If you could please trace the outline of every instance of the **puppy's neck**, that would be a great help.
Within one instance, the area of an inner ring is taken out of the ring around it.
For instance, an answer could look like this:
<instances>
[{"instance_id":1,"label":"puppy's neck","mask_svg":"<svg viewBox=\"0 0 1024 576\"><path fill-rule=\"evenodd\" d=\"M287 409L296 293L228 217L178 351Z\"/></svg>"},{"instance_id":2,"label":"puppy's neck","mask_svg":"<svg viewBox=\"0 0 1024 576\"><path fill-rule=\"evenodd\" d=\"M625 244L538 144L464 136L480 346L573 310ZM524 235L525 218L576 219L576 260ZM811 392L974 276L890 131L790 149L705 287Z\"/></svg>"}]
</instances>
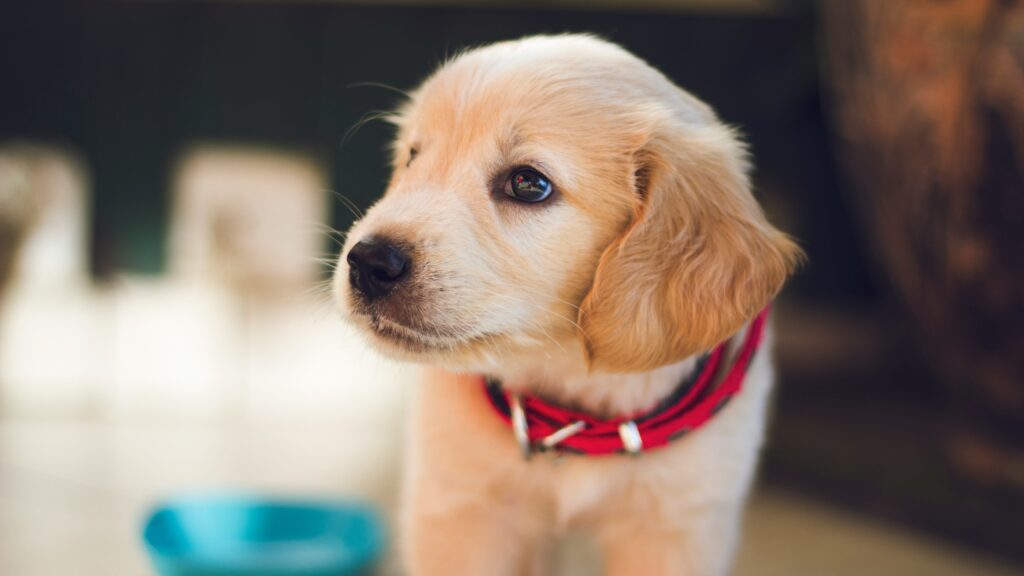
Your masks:
<instances>
[{"instance_id":1,"label":"puppy's neck","mask_svg":"<svg viewBox=\"0 0 1024 576\"><path fill-rule=\"evenodd\" d=\"M491 375L499 379L507 390L535 395L557 404L581 410L598 417L611 418L633 414L651 409L670 395L696 368L698 358L692 357L675 364L664 366L648 372L624 374L588 374L581 355L580 359L555 358L529 366L495 370Z\"/></svg>"}]
</instances>

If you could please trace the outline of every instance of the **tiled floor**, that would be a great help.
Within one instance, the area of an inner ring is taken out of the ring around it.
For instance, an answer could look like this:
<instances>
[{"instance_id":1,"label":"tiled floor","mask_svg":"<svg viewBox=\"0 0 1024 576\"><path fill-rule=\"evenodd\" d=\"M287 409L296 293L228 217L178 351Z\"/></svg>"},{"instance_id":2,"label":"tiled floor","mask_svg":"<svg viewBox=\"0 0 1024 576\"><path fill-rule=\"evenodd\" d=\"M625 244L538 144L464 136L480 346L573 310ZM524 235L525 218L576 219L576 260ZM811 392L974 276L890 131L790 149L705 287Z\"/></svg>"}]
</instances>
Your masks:
<instances>
[{"instance_id":1,"label":"tiled floor","mask_svg":"<svg viewBox=\"0 0 1024 576\"><path fill-rule=\"evenodd\" d=\"M397 433L368 444L330 425L166 428L92 423L5 421L0 423L0 574L7 576L65 575L131 575L151 573L139 543L139 528L147 507L161 495L191 490L238 487L271 492L361 496L391 508L399 450ZM750 508L742 553L735 573L739 576L891 576L1019 575L1020 570L956 547L822 505L795 495L772 490L758 492ZM584 546L564 555L562 573L588 575L596 569Z\"/></svg>"}]
</instances>

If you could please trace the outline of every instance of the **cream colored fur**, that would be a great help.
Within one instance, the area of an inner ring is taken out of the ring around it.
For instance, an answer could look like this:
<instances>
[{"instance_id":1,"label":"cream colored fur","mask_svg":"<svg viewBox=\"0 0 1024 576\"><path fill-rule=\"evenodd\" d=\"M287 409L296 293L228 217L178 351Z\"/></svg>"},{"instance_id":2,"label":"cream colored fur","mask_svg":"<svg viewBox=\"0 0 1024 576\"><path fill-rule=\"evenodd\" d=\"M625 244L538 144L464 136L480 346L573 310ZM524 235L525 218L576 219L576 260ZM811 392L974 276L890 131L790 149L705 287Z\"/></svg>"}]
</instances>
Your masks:
<instances>
[{"instance_id":1,"label":"cream colored fur","mask_svg":"<svg viewBox=\"0 0 1024 576\"><path fill-rule=\"evenodd\" d=\"M607 574L718 576L727 573L736 544L744 498L754 473L771 383L770 339L756 357L742 392L704 428L665 448L639 456L521 458L511 432L486 403L478 375L499 377L506 386L611 417L646 409L663 399L693 367L693 357L737 333L776 294L800 257L796 246L767 222L750 192L744 147L708 107L622 48L587 35L529 37L469 51L446 63L417 90L395 117L394 172L386 195L351 230L338 267L336 289L347 316L386 354L428 365L414 408L406 473L406 497L399 542L408 572L419 575L502 575L542 573L545 548L562 529L575 525L590 528L602 547ZM344 254L359 240L383 234L412 246L413 262L406 303L368 312L350 288ZM508 169L524 164L542 171L554 184L556 193L543 204L520 204L495 192Z\"/></svg>"}]
</instances>

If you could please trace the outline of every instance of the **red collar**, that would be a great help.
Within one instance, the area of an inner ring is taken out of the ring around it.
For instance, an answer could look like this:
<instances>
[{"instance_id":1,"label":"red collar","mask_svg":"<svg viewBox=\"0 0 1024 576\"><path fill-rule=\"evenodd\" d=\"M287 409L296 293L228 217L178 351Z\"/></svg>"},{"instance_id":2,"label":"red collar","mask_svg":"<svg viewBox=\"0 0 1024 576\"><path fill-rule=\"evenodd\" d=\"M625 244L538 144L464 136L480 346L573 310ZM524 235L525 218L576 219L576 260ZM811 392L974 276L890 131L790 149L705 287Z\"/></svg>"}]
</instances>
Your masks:
<instances>
[{"instance_id":1,"label":"red collar","mask_svg":"<svg viewBox=\"0 0 1024 576\"><path fill-rule=\"evenodd\" d=\"M752 322L734 362L717 387L712 385L723 366L729 341L720 344L708 355L703 358L692 375L684 381L670 397L650 411L626 417L603 419L554 405L537 397L510 393L501 388L500 383L482 379L490 403L501 418L511 425L525 457L529 457L535 451L554 450L595 456L622 453L637 454L664 446L705 424L739 391L754 354L762 341L770 306L764 309Z\"/></svg>"}]
</instances>

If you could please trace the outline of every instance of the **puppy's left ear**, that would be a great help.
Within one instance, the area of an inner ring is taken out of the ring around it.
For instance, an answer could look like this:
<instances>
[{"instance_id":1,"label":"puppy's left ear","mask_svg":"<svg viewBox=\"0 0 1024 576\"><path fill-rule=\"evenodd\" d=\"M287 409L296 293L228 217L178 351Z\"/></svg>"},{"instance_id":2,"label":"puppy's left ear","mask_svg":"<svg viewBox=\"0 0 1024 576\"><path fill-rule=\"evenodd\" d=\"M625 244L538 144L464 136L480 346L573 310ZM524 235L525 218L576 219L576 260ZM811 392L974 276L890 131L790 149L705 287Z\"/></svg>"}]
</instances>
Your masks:
<instances>
[{"instance_id":1,"label":"puppy's left ear","mask_svg":"<svg viewBox=\"0 0 1024 576\"><path fill-rule=\"evenodd\" d=\"M787 236L771 227L751 193L745 149L731 130L714 120L696 125L683 121L661 123L634 157L635 206L632 221L602 255L590 291L581 304L578 322L591 369L610 372L636 372L650 370L708 350L734 334L773 299L802 257L801 251Z\"/></svg>"}]
</instances>

